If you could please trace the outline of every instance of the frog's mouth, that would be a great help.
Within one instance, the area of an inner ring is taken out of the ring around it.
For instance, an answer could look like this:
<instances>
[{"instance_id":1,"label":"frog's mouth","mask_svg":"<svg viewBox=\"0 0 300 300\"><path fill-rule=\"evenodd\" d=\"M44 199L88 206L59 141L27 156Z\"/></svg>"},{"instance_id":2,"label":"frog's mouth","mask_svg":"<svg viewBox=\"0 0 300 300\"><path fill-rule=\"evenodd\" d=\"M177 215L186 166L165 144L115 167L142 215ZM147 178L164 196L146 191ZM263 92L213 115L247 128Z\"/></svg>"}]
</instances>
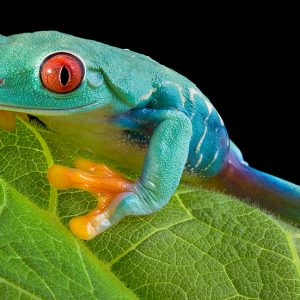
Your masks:
<instances>
[{"instance_id":1,"label":"frog's mouth","mask_svg":"<svg viewBox=\"0 0 300 300\"><path fill-rule=\"evenodd\" d=\"M3 104L2 105L0 101L0 129L8 130L10 131L15 129L17 117L18 117L26 121L33 117L42 123L36 116L43 115L66 115L75 113L81 111L84 107L84 110L88 110L90 106L94 106L96 102L71 108L65 109L45 109L41 110L37 109L29 109L24 107L18 106L12 106Z\"/></svg>"},{"instance_id":2,"label":"frog's mouth","mask_svg":"<svg viewBox=\"0 0 300 300\"><path fill-rule=\"evenodd\" d=\"M49 115L53 114L58 115L63 115L70 114L85 110L88 110L96 105L97 101L88 104L80 105L70 108L50 108L36 109L32 109L27 107L8 105L4 104L0 102L0 110L21 113L36 115Z\"/></svg>"}]
</instances>

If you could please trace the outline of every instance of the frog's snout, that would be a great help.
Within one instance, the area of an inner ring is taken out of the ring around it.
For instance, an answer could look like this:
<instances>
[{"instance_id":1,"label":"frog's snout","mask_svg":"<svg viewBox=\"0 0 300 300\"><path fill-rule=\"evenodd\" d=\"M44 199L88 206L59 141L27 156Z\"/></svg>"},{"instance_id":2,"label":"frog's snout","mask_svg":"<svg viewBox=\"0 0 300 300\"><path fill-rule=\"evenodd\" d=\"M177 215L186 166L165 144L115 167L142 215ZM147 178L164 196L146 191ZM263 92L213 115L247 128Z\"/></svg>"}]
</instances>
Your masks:
<instances>
[{"instance_id":1,"label":"frog's snout","mask_svg":"<svg viewBox=\"0 0 300 300\"><path fill-rule=\"evenodd\" d=\"M5 79L1 78L0 79L0 87L4 85L5 81Z\"/></svg>"}]
</instances>

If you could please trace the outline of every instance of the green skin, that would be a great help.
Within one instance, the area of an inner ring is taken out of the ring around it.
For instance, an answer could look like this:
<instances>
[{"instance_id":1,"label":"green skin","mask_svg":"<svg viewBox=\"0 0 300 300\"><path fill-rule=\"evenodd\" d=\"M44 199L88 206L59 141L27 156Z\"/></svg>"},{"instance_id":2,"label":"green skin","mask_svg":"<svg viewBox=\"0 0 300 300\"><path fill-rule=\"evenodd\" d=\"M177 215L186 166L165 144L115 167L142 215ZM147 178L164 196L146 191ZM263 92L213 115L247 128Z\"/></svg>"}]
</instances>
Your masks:
<instances>
[{"instance_id":1,"label":"green skin","mask_svg":"<svg viewBox=\"0 0 300 300\"><path fill-rule=\"evenodd\" d=\"M38 117L48 126L79 147L88 149L121 165L141 172L141 176L137 179L131 192L119 194L107 210L113 211L108 220L105 212L98 217L99 224L97 228L99 234L127 215L144 215L159 210L167 203L178 185L184 170L188 181L199 181L221 174L227 163L247 167L239 150L229 139L223 121L209 101L192 82L181 75L163 66L146 56L127 50L119 49L97 42L83 39L57 32L46 32L28 33L6 37L0 35L0 78L3 82L0 86L0 109L27 113ZM80 86L70 93L62 94L51 92L43 86L40 77L40 67L46 57L55 52L69 52L80 58L85 66L85 76ZM249 177L254 172L249 168Z\"/></svg>"}]
</instances>

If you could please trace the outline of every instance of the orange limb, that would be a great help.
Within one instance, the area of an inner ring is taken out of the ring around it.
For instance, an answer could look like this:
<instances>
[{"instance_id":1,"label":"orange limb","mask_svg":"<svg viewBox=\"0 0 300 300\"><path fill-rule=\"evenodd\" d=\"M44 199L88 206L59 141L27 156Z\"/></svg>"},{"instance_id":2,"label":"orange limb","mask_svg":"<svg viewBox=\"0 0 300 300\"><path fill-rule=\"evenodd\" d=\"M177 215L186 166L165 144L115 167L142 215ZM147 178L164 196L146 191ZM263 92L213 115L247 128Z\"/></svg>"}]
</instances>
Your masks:
<instances>
[{"instance_id":1,"label":"orange limb","mask_svg":"<svg viewBox=\"0 0 300 300\"><path fill-rule=\"evenodd\" d=\"M9 131L13 131L16 127L16 116L18 116L22 119L26 121L28 121L29 120L27 115L23 113L17 113L9 111L0 110L0 128Z\"/></svg>"},{"instance_id":2,"label":"orange limb","mask_svg":"<svg viewBox=\"0 0 300 300\"><path fill-rule=\"evenodd\" d=\"M105 164L98 164L88 160L80 159L75 162L77 169L67 167L59 165L54 165L48 169L48 180L53 186L59 189L77 188L88 191L95 195L98 199L98 203L95 209L82 216L78 216L70 220L70 228L75 235L82 239L88 240L94 237L97 233L96 227L99 222L99 216L108 219L114 209L113 200L115 199L116 195L124 192L128 192L132 190L132 181L125 178L120 174L111 170ZM108 207L113 208L113 209L108 209Z\"/></svg>"}]
</instances>

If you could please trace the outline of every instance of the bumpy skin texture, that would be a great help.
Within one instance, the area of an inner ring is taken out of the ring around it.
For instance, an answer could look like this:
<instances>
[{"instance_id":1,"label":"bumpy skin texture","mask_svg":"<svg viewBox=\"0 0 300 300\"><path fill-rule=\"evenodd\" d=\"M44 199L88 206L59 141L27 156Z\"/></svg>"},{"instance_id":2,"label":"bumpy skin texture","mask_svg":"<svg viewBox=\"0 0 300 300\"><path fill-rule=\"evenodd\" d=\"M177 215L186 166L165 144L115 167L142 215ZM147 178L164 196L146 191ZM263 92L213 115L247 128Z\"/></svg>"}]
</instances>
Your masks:
<instances>
[{"instance_id":1,"label":"bumpy skin texture","mask_svg":"<svg viewBox=\"0 0 300 300\"><path fill-rule=\"evenodd\" d=\"M141 170L141 175L130 191L118 194L113 201L113 212L103 224L98 226L99 232L103 231L127 215L140 215L152 213L165 205L175 190L183 173L186 180L264 202L264 206L285 216L300 221L299 207L300 191L298 186L292 184L248 167L238 149L229 139L223 121L211 103L192 82L181 75L143 55L127 50L119 49L97 42L83 39L57 32L48 31L15 35L8 37L0 36L0 100L0 109L28 113L38 117L51 128L79 146L87 148L124 166ZM79 57L85 67L85 73L83 81L77 89L69 93L61 94L50 91L43 86L40 77L40 67L45 57L56 52L67 52Z\"/></svg>"}]
</instances>

